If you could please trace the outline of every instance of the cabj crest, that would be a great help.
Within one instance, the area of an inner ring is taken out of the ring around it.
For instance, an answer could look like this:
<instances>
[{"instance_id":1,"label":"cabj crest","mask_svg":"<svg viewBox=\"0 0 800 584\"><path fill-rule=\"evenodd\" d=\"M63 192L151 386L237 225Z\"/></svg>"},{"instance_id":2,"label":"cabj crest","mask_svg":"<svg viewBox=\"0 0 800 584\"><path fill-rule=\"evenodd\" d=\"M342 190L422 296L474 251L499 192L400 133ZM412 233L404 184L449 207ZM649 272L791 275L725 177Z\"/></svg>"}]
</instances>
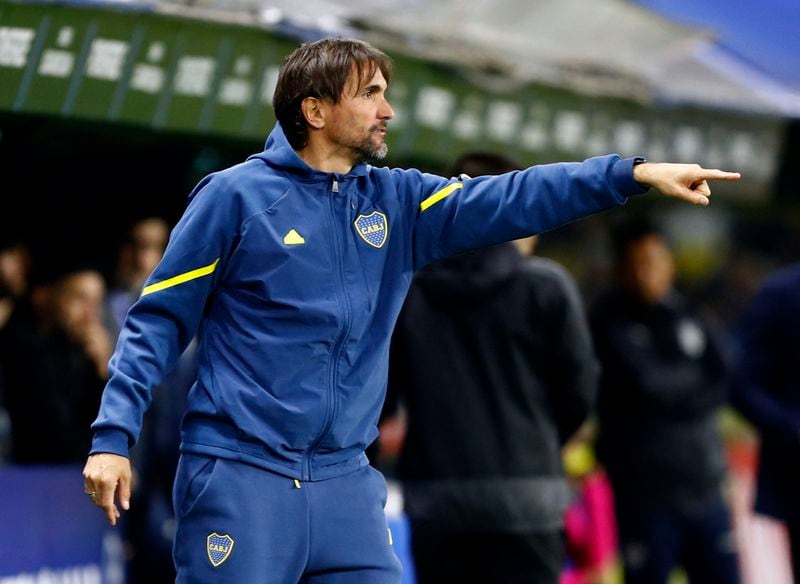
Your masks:
<instances>
[{"instance_id":1,"label":"cabj crest","mask_svg":"<svg viewBox=\"0 0 800 584\"><path fill-rule=\"evenodd\" d=\"M217 567L227 560L231 553L235 542L229 535L221 535L215 532L207 536L207 553L212 566Z\"/></svg>"},{"instance_id":2,"label":"cabj crest","mask_svg":"<svg viewBox=\"0 0 800 584\"><path fill-rule=\"evenodd\" d=\"M374 211L368 215L359 215L354 222L356 231L363 240L370 245L376 248L381 248L386 242L388 235L388 223L386 215L378 211Z\"/></svg>"}]
</instances>

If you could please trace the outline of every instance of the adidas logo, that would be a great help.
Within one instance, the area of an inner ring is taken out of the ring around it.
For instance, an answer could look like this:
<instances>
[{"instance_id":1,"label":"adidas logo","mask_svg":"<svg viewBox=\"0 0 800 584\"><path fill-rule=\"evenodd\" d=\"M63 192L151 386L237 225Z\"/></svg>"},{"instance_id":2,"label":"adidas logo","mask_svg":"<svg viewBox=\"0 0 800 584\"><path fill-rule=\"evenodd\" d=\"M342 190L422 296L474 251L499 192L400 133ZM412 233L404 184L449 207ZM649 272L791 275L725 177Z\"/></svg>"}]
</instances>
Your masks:
<instances>
[{"instance_id":1,"label":"adidas logo","mask_svg":"<svg viewBox=\"0 0 800 584\"><path fill-rule=\"evenodd\" d=\"M305 243L305 239L294 229L292 229L284 236L283 240L284 244L289 245L300 245Z\"/></svg>"}]
</instances>

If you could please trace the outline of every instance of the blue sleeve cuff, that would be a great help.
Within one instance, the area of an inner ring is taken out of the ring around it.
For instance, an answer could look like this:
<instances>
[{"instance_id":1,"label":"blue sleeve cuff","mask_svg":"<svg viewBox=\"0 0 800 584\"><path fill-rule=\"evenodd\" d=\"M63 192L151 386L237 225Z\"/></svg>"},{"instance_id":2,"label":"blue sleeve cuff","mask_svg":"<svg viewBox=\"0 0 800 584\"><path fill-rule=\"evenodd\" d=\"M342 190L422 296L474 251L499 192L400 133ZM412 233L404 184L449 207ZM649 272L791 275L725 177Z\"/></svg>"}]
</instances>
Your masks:
<instances>
[{"instance_id":1,"label":"blue sleeve cuff","mask_svg":"<svg viewBox=\"0 0 800 584\"><path fill-rule=\"evenodd\" d=\"M642 194L648 191L649 187L644 186L635 181L633 177L633 167L636 162L645 160L641 157L632 157L619 160L615 162L611 169L611 178L618 192L626 198L636 195Z\"/></svg>"},{"instance_id":2,"label":"blue sleeve cuff","mask_svg":"<svg viewBox=\"0 0 800 584\"><path fill-rule=\"evenodd\" d=\"M107 453L115 454L129 458L129 440L128 436L124 431L116 429L102 429L95 432L93 438L90 454Z\"/></svg>"}]
</instances>

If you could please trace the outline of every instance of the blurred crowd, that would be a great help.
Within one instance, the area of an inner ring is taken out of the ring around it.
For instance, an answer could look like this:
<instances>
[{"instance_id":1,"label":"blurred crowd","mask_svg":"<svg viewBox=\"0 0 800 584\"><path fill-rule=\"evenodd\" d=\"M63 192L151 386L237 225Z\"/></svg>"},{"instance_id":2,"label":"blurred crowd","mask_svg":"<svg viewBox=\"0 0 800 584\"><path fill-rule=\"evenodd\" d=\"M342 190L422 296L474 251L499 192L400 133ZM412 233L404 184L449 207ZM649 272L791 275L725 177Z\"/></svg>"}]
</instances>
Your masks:
<instances>
[{"instance_id":1,"label":"blurred crowd","mask_svg":"<svg viewBox=\"0 0 800 584\"><path fill-rule=\"evenodd\" d=\"M661 216L626 211L601 225L608 243L609 277L596 286L591 275L534 255L536 239L510 243L441 261L418 273L393 338L388 395L379 438L369 454L373 464L402 486L418 582L447 582L660 583L681 572L693 583L744 582L730 499L730 454L724 428L744 428L761 439L755 511L785 523L795 575L800 574L800 377L793 360L800 352L800 267L786 266L764 277L751 275L740 294L730 294L737 273L725 270L701 292L680 289L680 261ZM149 216L133 220L117 245L113 269L97 264L97 258L57 252L34 258L24 237L4 233L0 242L0 464L83 464L115 340L126 315L166 247L171 225L161 217ZM187 391L194 380L194 344L154 394L142 435L132 454L136 474L132 510L123 521L130 582L172 582L172 483L178 456L180 417ZM455 162L451 174L495 174L515 169L515 161L490 153L472 153ZM704 301L713 294L722 299L711 313Z\"/></svg>"},{"instance_id":2,"label":"blurred crowd","mask_svg":"<svg viewBox=\"0 0 800 584\"><path fill-rule=\"evenodd\" d=\"M0 244L0 455L3 463L15 465L75 465L76 469L85 460L91 441L90 426L97 415L101 394L108 377L107 367L125 315L139 295L145 281L160 260L168 240L170 225L161 217L146 217L133 221L118 244L115 266L109 275L98 259L69 248L51 251L46 257L33 257L24 238L7 234ZM174 581L171 558L172 522L171 488L178 456L180 418L186 393L194 379L194 352L191 344L175 368L155 392L143 434L132 453L137 471L135 488L138 501L126 519L127 554L130 570L128 582L140 582L151 576L162 582Z\"/></svg>"}]
</instances>

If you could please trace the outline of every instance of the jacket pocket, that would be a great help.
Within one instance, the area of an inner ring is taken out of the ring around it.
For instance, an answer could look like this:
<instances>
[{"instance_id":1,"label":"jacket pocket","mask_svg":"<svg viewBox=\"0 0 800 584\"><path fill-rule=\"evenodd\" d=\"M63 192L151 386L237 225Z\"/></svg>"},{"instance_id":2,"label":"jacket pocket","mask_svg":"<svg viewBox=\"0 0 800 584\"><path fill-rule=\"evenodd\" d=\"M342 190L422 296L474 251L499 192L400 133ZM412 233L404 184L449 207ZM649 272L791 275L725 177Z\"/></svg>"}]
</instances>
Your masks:
<instances>
[{"instance_id":1,"label":"jacket pocket","mask_svg":"<svg viewBox=\"0 0 800 584\"><path fill-rule=\"evenodd\" d=\"M180 457L173 493L173 506L177 518L183 518L189 513L209 487L214 470L218 467L219 459L189 454L185 454Z\"/></svg>"}]
</instances>

